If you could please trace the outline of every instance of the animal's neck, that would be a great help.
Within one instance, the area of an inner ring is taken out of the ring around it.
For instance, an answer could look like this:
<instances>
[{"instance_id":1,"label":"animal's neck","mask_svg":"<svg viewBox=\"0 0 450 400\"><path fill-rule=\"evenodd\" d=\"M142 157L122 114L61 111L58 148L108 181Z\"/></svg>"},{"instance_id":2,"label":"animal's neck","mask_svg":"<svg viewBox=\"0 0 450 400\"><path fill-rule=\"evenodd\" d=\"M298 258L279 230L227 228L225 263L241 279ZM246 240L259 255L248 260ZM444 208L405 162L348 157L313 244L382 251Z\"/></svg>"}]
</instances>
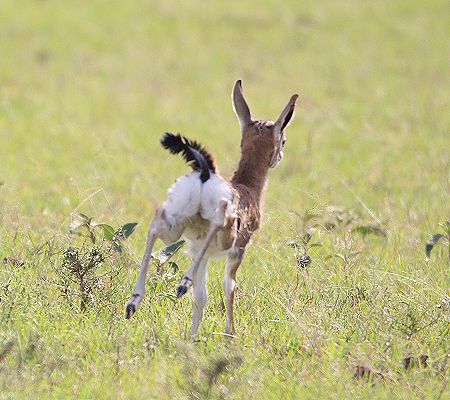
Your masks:
<instances>
[{"instance_id":1,"label":"animal's neck","mask_svg":"<svg viewBox=\"0 0 450 400\"><path fill-rule=\"evenodd\" d=\"M260 204L262 199L267 179L269 161L260 154L253 152L249 154L244 152L242 152L238 168L232 179L232 183L246 186L252 191Z\"/></svg>"}]
</instances>

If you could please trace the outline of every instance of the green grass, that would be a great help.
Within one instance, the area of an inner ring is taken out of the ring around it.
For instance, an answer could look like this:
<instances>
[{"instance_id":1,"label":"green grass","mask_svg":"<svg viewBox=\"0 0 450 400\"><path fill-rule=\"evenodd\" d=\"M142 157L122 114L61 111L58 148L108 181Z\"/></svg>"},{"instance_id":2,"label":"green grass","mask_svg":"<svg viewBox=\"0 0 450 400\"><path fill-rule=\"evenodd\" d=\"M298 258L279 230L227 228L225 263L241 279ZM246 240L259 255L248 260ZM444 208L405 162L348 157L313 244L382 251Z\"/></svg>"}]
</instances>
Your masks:
<instances>
[{"instance_id":1,"label":"green grass","mask_svg":"<svg viewBox=\"0 0 450 400\"><path fill-rule=\"evenodd\" d=\"M449 59L450 11L446 1L314 1L206 2L104 1L3 1L0 6L0 256L25 260L23 266L0 262L0 398L137 398L386 398L449 398L447 357L450 351L449 261L446 243L437 244L428 263L423 250L429 234L443 231L439 224L450 217L449 184ZM164 131L181 132L204 143L216 156L222 173L232 175L239 156L239 127L231 108L230 95L235 79L243 79L245 94L256 117L275 119L293 92L302 94L296 117L287 132L288 140L283 161L270 175L263 223L238 274L237 337L231 341L222 336L225 321L221 288L223 265L215 261L209 266L209 298L199 344L189 342L191 298L175 303L170 298L190 260L182 254L175 256L181 270L175 278L152 274L146 299L133 320L124 321L124 307L133 287L144 248L147 224L174 179L188 170L182 160L163 151L157 142ZM84 314L55 284L62 251L75 239L66 233L74 209L113 225L136 221L140 226L127 243L127 253L112 262L118 276L103 284L112 290L94 293L95 301ZM343 226L320 235L323 246L310 249L313 264L306 271L298 269L289 241L300 239L304 211L336 204L360 217L358 224L381 223L387 237L369 235L365 238ZM356 365L370 365L386 378L369 381L353 377ZM405 356L428 354L427 368L402 369Z\"/></svg>"}]
</instances>

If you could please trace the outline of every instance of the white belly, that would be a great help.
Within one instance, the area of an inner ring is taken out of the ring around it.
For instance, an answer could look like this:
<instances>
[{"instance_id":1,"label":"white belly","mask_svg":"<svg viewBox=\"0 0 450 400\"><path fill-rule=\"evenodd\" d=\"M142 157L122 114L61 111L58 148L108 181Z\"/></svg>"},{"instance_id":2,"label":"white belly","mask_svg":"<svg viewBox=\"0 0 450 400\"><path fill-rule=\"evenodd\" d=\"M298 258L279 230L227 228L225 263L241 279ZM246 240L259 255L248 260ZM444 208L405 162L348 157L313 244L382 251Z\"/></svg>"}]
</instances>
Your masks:
<instances>
[{"instance_id":1,"label":"white belly","mask_svg":"<svg viewBox=\"0 0 450 400\"><path fill-rule=\"evenodd\" d=\"M210 226L210 221L203 219L199 214L191 218L183 234L183 236L186 240L188 244L188 252L193 255L197 254L200 250L204 242ZM209 246L205 255L209 258L218 258L226 256L230 249L223 249L219 244L218 235L216 234Z\"/></svg>"}]
</instances>

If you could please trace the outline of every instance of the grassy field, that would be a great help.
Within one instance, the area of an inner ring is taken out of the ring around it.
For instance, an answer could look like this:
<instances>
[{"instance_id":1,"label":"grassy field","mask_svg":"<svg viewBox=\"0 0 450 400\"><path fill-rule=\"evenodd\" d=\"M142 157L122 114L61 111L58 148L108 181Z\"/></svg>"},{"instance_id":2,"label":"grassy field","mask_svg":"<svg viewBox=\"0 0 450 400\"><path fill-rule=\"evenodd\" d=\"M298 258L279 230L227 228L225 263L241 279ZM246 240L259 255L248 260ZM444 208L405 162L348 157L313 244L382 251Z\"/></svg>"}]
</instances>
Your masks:
<instances>
[{"instance_id":1,"label":"grassy field","mask_svg":"<svg viewBox=\"0 0 450 400\"><path fill-rule=\"evenodd\" d=\"M0 399L69 398L85 399L200 398L252 399L393 398L448 399L450 336L449 249L445 238L434 248L427 262L424 249L430 233L444 233L444 222L450 218L449 184L450 68L449 58L450 12L447 1L315 1L203 2L173 1L1 1L0 10ZM232 175L239 156L240 129L231 107L230 93L236 79L243 79L245 93L256 118L276 118L292 93L301 93L296 119L289 129L284 161L270 175L263 223L238 274L237 337L231 340L222 335L225 321L221 283L224 265L212 261L209 270L209 298L199 343L189 341L191 298L174 303L173 294L190 260L181 252L173 257L181 270L151 268L146 299L133 320L124 320L124 308L133 287L144 248L147 224L173 180L188 170L180 157L170 156L157 142L164 131L180 132L207 144L225 175ZM128 222L140 223L120 255L111 255L95 274L99 277L82 312L75 284L64 288L61 274L63 253L69 246L82 246L83 238L67 234L73 213L80 212L116 227ZM299 267L295 258L303 253L302 238L307 229L317 228L306 248L313 261L307 270ZM410 368L404 368L405 357L413 357ZM427 354L426 365L413 361Z\"/></svg>"}]
</instances>

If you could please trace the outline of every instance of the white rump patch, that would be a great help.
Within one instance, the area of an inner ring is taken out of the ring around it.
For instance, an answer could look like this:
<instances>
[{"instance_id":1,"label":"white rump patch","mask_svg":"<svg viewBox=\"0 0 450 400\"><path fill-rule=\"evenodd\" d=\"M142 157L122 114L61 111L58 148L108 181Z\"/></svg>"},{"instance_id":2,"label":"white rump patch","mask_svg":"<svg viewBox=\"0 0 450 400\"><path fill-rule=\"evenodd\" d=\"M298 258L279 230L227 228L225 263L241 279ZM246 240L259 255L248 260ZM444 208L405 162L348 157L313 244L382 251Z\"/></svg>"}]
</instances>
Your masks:
<instances>
[{"instance_id":1,"label":"white rump patch","mask_svg":"<svg viewBox=\"0 0 450 400\"><path fill-rule=\"evenodd\" d=\"M222 199L227 199L229 208L231 206L232 198L232 191L229 183L222 178L215 174L211 174L210 179L205 182L202 186L201 200L200 213L202 218L207 219L211 219L219 204Z\"/></svg>"},{"instance_id":2,"label":"white rump patch","mask_svg":"<svg viewBox=\"0 0 450 400\"><path fill-rule=\"evenodd\" d=\"M229 183L222 178L212 173L209 179L204 183L201 182L199 172L195 171L176 180L168 192L168 197L163 206L167 222L173 226L199 214L203 219L207 220L211 219L219 204L220 200L225 199L229 202L229 208L232 202L232 191Z\"/></svg>"},{"instance_id":3,"label":"white rump patch","mask_svg":"<svg viewBox=\"0 0 450 400\"><path fill-rule=\"evenodd\" d=\"M202 188L202 184L199 172L192 172L176 180L176 181L169 190L167 200L164 202L163 207L165 211L165 216L168 223L173 226L187 218L195 216L200 210Z\"/></svg>"}]
</instances>

